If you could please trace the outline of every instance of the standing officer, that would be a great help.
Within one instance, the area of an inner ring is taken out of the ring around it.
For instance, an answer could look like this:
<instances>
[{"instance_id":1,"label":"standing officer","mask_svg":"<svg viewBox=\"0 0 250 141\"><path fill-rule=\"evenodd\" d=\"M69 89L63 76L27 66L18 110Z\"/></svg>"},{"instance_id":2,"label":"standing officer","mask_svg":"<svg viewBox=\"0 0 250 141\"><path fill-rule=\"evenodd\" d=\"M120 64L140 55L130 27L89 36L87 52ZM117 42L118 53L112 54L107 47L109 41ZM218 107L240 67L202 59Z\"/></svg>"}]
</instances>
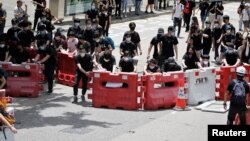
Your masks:
<instances>
[{"instance_id":1,"label":"standing officer","mask_svg":"<svg viewBox=\"0 0 250 141\"><path fill-rule=\"evenodd\" d=\"M74 99L72 103L77 103L78 101L77 94L78 96L78 88L80 80L82 79L82 97L81 95L82 101L85 101L85 97L84 97L87 90L87 85L89 78L89 72L92 71L93 67L92 56L89 54L87 52L88 45L86 41L85 43L79 42L79 44L77 46L78 51L78 55L75 56L75 62L77 67L75 75L75 80L73 88L74 95Z\"/></svg>"},{"instance_id":2,"label":"standing officer","mask_svg":"<svg viewBox=\"0 0 250 141\"><path fill-rule=\"evenodd\" d=\"M224 104L223 104L225 109L227 108L227 104L226 102L229 96L230 96L230 106L228 116L227 124L229 125L233 125L233 122L235 118L236 114L238 114L240 118L240 124L242 125L246 125L246 116L245 114L247 109L246 104L246 96L249 92L249 86L245 79L244 81L244 77L246 74L246 69L242 66L236 68L237 79L232 80L229 84L226 92L224 96Z\"/></svg>"}]
</instances>

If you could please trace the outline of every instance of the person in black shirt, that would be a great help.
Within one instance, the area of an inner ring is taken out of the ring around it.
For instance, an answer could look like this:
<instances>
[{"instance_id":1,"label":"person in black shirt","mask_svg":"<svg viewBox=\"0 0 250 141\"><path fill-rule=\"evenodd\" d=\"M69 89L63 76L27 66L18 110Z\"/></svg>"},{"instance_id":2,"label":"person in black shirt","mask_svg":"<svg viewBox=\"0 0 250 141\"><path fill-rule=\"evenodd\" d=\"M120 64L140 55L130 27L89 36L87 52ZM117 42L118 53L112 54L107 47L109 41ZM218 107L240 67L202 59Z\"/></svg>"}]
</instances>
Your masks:
<instances>
[{"instance_id":1,"label":"person in black shirt","mask_svg":"<svg viewBox=\"0 0 250 141\"><path fill-rule=\"evenodd\" d=\"M29 28L29 26L28 22L24 22L23 24L23 28L18 34L18 38L24 48L28 48L29 50L30 46L34 45L35 37L33 31L32 32Z\"/></svg>"},{"instance_id":2,"label":"person in black shirt","mask_svg":"<svg viewBox=\"0 0 250 141\"><path fill-rule=\"evenodd\" d=\"M104 31L102 27L103 26L100 26L98 22L96 21L98 20L93 20L92 24L92 28L94 33L97 32L100 34L102 34Z\"/></svg>"},{"instance_id":3,"label":"person in black shirt","mask_svg":"<svg viewBox=\"0 0 250 141\"><path fill-rule=\"evenodd\" d=\"M7 34L7 43L10 47L11 48L13 47L14 49L15 45L19 39L18 38L18 31L19 33L21 29L18 27L18 21L16 19L12 19L11 21L12 25L12 27L8 29Z\"/></svg>"},{"instance_id":4,"label":"person in black shirt","mask_svg":"<svg viewBox=\"0 0 250 141\"><path fill-rule=\"evenodd\" d=\"M241 32L237 32L235 38L235 49L238 50L242 45L243 40L243 36Z\"/></svg>"},{"instance_id":5,"label":"person in black shirt","mask_svg":"<svg viewBox=\"0 0 250 141\"><path fill-rule=\"evenodd\" d=\"M203 54L205 55L209 55L212 45L212 33L210 23L210 21L206 21L206 23L205 21L206 27L203 32L203 46L202 44L203 48Z\"/></svg>"},{"instance_id":6,"label":"person in black shirt","mask_svg":"<svg viewBox=\"0 0 250 141\"><path fill-rule=\"evenodd\" d=\"M227 125L233 125L233 121L235 120L236 114L238 114L240 119L240 124L242 125L246 125L246 121L247 99L246 100L248 93L249 95L249 86L245 79L244 78L246 75L246 69L242 66L236 68L236 73L237 79L232 80L229 84L225 93L224 98L224 104L223 102L224 109L227 109L227 103L226 103L229 97L230 97L230 105L228 114Z\"/></svg>"},{"instance_id":7,"label":"person in black shirt","mask_svg":"<svg viewBox=\"0 0 250 141\"><path fill-rule=\"evenodd\" d=\"M215 61L217 61L218 63L219 59L219 50L218 52L220 44L221 43L217 43L217 40L221 37L222 33L222 30L220 26L219 25L217 20L215 20L214 23L214 27L212 32L213 46L213 51L215 51L215 53L214 57Z\"/></svg>"},{"instance_id":8,"label":"person in black shirt","mask_svg":"<svg viewBox=\"0 0 250 141\"><path fill-rule=\"evenodd\" d=\"M143 55L142 54L141 44L140 41L141 41L139 33L135 31L136 24L134 22L130 22L129 25L130 31L129 31L125 32L123 37L123 41L125 41L125 34L126 36L128 32L132 33L131 34L131 41L136 45L137 49L137 54ZM139 49L139 53L138 51Z\"/></svg>"},{"instance_id":9,"label":"person in black shirt","mask_svg":"<svg viewBox=\"0 0 250 141\"><path fill-rule=\"evenodd\" d=\"M48 83L48 89L47 93L48 95L52 94L53 90L54 70L55 72L56 62L56 53L55 48L51 45L46 45L46 41L45 43L41 43L41 45L38 49L37 54L33 61L38 63L39 64L44 64L45 68L44 69L44 74Z\"/></svg>"},{"instance_id":10,"label":"person in black shirt","mask_svg":"<svg viewBox=\"0 0 250 141\"><path fill-rule=\"evenodd\" d=\"M219 26L222 26L222 22L223 16L224 6L222 5L222 1L218 1L217 3L216 10L216 19L218 20L219 24Z\"/></svg>"},{"instance_id":11,"label":"person in black shirt","mask_svg":"<svg viewBox=\"0 0 250 141\"><path fill-rule=\"evenodd\" d=\"M239 53L232 48L227 48L227 51L226 49L225 54L223 60L222 60L225 66L235 66L235 67L240 65L240 62Z\"/></svg>"},{"instance_id":12,"label":"person in black shirt","mask_svg":"<svg viewBox=\"0 0 250 141\"><path fill-rule=\"evenodd\" d=\"M206 67L210 67L210 60L209 62L210 56L208 55L205 54L201 55L201 65L203 68Z\"/></svg>"},{"instance_id":13,"label":"person in black shirt","mask_svg":"<svg viewBox=\"0 0 250 141\"><path fill-rule=\"evenodd\" d=\"M93 67L92 57L91 55L87 53L87 48L86 44L79 43L77 47L79 52L75 57L75 62L77 67L76 68L75 76L75 80L73 88L74 95L74 99L72 103L77 103L78 101L78 96L77 98L78 92L78 88L80 80L82 79L82 97L81 95L82 101L85 101L85 97L84 97L87 90L87 86L89 78L89 72L92 71Z\"/></svg>"},{"instance_id":14,"label":"person in black shirt","mask_svg":"<svg viewBox=\"0 0 250 141\"><path fill-rule=\"evenodd\" d=\"M10 46L6 45L6 34L1 34L0 37L0 63L2 60L2 62L10 60L8 59L9 57L9 47Z\"/></svg>"},{"instance_id":15,"label":"person in black shirt","mask_svg":"<svg viewBox=\"0 0 250 141\"><path fill-rule=\"evenodd\" d=\"M134 65L134 61L132 57L128 55L130 54L129 53L127 50L121 59L120 58L119 67L119 71L122 72L136 72L136 66Z\"/></svg>"},{"instance_id":16,"label":"person in black shirt","mask_svg":"<svg viewBox=\"0 0 250 141\"><path fill-rule=\"evenodd\" d=\"M63 50L67 50L67 42L65 36L61 34L63 33L60 32L56 32L54 36L53 43L54 46L57 52L61 52Z\"/></svg>"},{"instance_id":17,"label":"person in black shirt","mask_svg":"<svg viewBox=\"0 0 250 141\"><path fill-rule=\"evenodd\" d=\"M188 46L187 49L187 51L184 55L182 59L182 64L184 72L185 71L191 69L195 69L202 68L201 63L200 65L200 61L195 53L195 51L193 47Z\"/></svg>"},{"instance_id":18,"label":"person in black shirt","mask_svg":"<svg viewBox=\"0 0 250 141\"><path fill-rule=\"evenodd\" d=\"M150 59L144 68L144 74L147 75L157 73L161 73L161 70L159 66L157 65L158 63L156 59Z\"/></svg>"},{"instance_id":19,"label":"person in black shirt","mask_svg":"<svg viewBox=\"0 0 250 141\"><path fill-rule=\"evenodd\" d=\"M77 36L82 35L84 34L84 30L80 27L80 19L76 18L74 20L74 25L68 29L67 35L68 37L69 33L73 31L75 35L75 37L79 37Z\"/></svg>"},{"instance_id":20,"label":"person in black shirt","mask_svg":"<svg viewBox=\"0 0 250 141\"><path fill-rule=\"evenodd\" d=\"M50 35L47 31L46 29L46 25L43 24L39 24L38 27L39 30L36 36L35 35L35 40L37 48L48 46L50 43Z\"/></svg>"},{"instance_id":21,"label":"person in black shirt","mask_svg":"<svg viewBox=\"0 0 250 141\"><path fill-rule=\"evenodd\" d=\"M0 89L4 89L6 86L7 80L6 82L7 77L6 73L1 67L0 70Z\"/></svg>"},{"instance_id":22,"label":"person in black shirt","mask_svg":"<svg viewBox=\"0 0 250 141\"><path fill-rule=\"evenodd\" d=\"M40 22L38 24L38 28L39 26L39 25L43 24L46 25L46 29L50 36L49 37L51 41L52 39L52 32L55 28L53 24L52 25L51 21L48 20L46 16L46 13L42 13ZM39 31L39 29L36 30Z\"/></svg>"},{"instance_id":23,"label":"person in black shirt","mask_svg":"<svg viewBox=\"0 0 250 141\"><path fill-rule=\"evenodd\" d=\"M38 20L41 18L43 12L46 7L46 0L32 0L32 2L36 5L37 5L35 10L34 23L33 27L33 31L35 31Z\"/></svg>"},{"instance_id":24,"label":"person in black shirt","mask_svg":"<svg viewBox=\"0 0 250 141\"><path fill-rule=\"evenodd\" d=\"M101 56L99 60L100 67L98 68L101 70L105 69L107 71L113 72L113 68L115 64L116 66L116 61L114 56L108 51L106 51L105 50L104 55Z\"/></svg>"},{"instance_id":25,"label":"person in black shirt","mask_svg":"<svg viewBox=\"0 0 250 141\"><path fill-rule=\"evenodd\" d=\"M195 52L198 58L200 58L203 47L202 44L202 34L201 30L199 30L196 26L192 26L191 28L190 37L190 44L187 46L190 46L194 48L195 50Z\"/></svg>"},{"instance_id":26,"label":"person in black shirt","mask_svg":"<svg viewBox=\"0 0 250 141\"><path fill-rule=\"evenodd\" d=\"M233 49L234 49L235 41L235 37L231 32L231 28L232 27L228 26L227 27L225 35L224 33L222 37L221 48L221 60L224 56L224 55L228 48Z\"/></svg>"},{"instance_id":27,"label":"person in black shirt","mask_svg":"<svg viewBox=\"0 0 250 141\"><path fill-rule=\"evenodd\" d=\"M208 10L209 16L209 20L211 24L211 27L215 26L214 25L214 21L216 18L215 19L216 11L216 2L214 1L210 3Z\"/></svg>"},{"instance_id":28,"label":"person in black shirt","mask_svg":"<svg viewBox=\"0 0 250 141\"><path fill-rule=\"evenodd\" d=\"M17 45L16 49L17 48L13 54L11 56L12 59L11 59L13 63L18 64L20 64L24 62L30 62L29 53L25 50L24 49L22 46L23 45L19 42L18 41Z\"/></svg>"},{"instance_id":29,"label":"person in black shirt","mask_svg":"<svg viewBox=\"0 0 250 141\"><path fill-rule=\"evenodd\" d=\"M158 31L158 32L157 36L153 37L151 41L149 46L148 51L147 59L151 58L150 57L150 53L153 47L154 47L154 49L153 58L157 60L159 59L158 45L160 42L161 37L164 33L164 29L163 28L159 28Z\"/></svg>"},{"instance_id":30,"label":"person in black shirt","mask_svg":"<svg viewBox=\"0 0 250 141\"><path fill-rule=\"evenodd\" d=\"M203 0L201 3L200 1L199 8L197 11L198 13L198 10L202 11L200 12L200 16L202 24L202 30L204 28L204 24L206 20L206 18L208 14L208 11L207 13L209 6L208 0Z\"/></svg>"},{"instance_id":31,"label":"person in black shirt","mask_svg":"<svg viewBox=\"0 0 250 141\"><path fill-rule=\"evenodd\" d=\"M103 32L103 36L107 36L106 32L107 34L108 32L108 28L109 24L108 26L109 19L109 15L108 15L106 10L105 7L102 7L101 12L98 16L99 20L99 24L102 28L103 30L102 34Z\"/></svg>"},{"instance_id":32,"label":"person in black shirt","mask_svg":"<svg viewBox=\"0 0 250 141\"><path fill-rule=\"evenodd\" d=\"M245 4L244 0L241 0L240 6L238 7L237 12L239 15L239 19L240 17L239 22L239 31L242 31L243 20L241 15L243 10L245 6Z\"/></svg>"},{"instance_id":33,"label":"person in black shirt","mask_svg":"<svg viewBox=\"0 0 250 141\"><path fill-rule=\"evenodd\" d=\"M79 44L84 44L86 47L87 54L88 52L90 55L91 51L91 46L89 42L85 40L85 36L83 35L79 35L78 40L79 38Z\"/></svg>"},{"instance_id":34,"label":"person in black shirt","mask_svg":"<svg viewBox=\"0 0 250 141\"><path fill-rule=\"evenodd\" d=\"M169 57L171 58L166 59L164 62L162 69L163 72L170 72L177 71L181 71L181 66L177 64L177 63L173 57Z\"/></svg>"},{"instance_id":35,"label":"person in black shirt","mask_svg":"<svg viewBox=\"0 0 250 141\"><path fill-rule=\"evenodd\" d=\"M127 50L129 52L129 56L133 57L132 58L138 55L137 52L136 46L131 40L131 34L132 33L128 32L127 33L125 36L125 41L123 41L120 45L120 51L121 59Z\"/></svg>"},{"instance_id":36,"label":"person in black shirt","mask_svg":"<svg viewBox=\"0 0 250 141\"><path fill-rule=\"evenodd\" d=\"M168 29L168 30L167 34L165 34L161 37L160 41L159 56L160 57L159 62L159 64L161 67L165 59L168 59L170 57L174 57L174 55L177 60L178 58L178 51L177 46L178 42L177 37L173 35L174 30L173 26L169 26Z\"/></svg>"},{"instance_id":37,"label":"person in black shirt","mask_svg":"<svg viewBox=\"0 0 250 141\"><path fill-rule=\"evenodd\" d=\"M86 22L86 26L84 34L85 40L89 42L91 46L91 54L93 54L95 48L94 47L94 39L93 41L94 31L92 25L92 23L90 19L89 18Z\"/></svg>"},{"instance_id":38,"label":"person in black shirt","mask_svg":"<svg viewBox=\"0 0 250 141\"><path fill-rule=\"evenodd\" d=\"M223 21L224 23L222 27L222 33L221 37L217 40L217 43L220 43L224 35L227 31L228 28L230 28L232 36L233 35L235 35L235 31L236 31L234 26L229 22L229 16L228 15L224 15L223 17Z\"/></svg>"},{"instance_id":39,"label":"person in black shirt","mask_svg":"<svg viewBox=\"0 0 250 141\"><path fill-rule=\"evenodd\" d=\"M92 23L93 21L94 20L98 20L98 12L97 8L96 8L94 3L91 3L91 9L88 9L85 16L85 19L88 20L90 19Z\"/></svg>"}]
</instances>

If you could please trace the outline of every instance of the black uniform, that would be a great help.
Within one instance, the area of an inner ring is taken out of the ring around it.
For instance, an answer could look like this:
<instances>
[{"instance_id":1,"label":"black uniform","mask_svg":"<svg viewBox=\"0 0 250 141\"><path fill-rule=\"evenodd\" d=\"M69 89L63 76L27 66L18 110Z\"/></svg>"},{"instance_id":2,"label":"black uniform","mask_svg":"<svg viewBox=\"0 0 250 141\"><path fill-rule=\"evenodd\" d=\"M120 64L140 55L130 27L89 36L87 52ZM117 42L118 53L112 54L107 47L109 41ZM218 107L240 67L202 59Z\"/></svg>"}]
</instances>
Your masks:
<instances>
[{"instance_id":1,"label":"black uniform","mask_svg":"<svg viewBox=\"0 0 250 141\"><path fill-rule=\"evenodd\" d=\"M39 48L37 53L43 57L46 57L44 56L48 55L50 56L48 60L44 62L45 67L44 72L44 74L47 80L48 84L48 93L52 93L53 89L54 72L55 71L56 63L56 58L55 54L56 54L55 50L53 46L48 46L43 49L44 48Z\"/></svg>"},{"instance_id":2,"label":"black uniform","mask_svg":"<svg viewBox=\"0 0 250 141\"><path fill-rule=\"evenodd\" d=\"M239 114L240 120L240 124L242 125L246 125L246 114L245 116L246 110L246 99L247 95L249 92L249 87L248 83L244 80L240 80L239 79L235 80L232 80L229 84L227 89L229 92L231 96L230 101L230 106L228 116L228 120L227 124L229 125L233 125L233 122L237 113Z\"/></svg>"},{"instance_id":3,"label":"black uniform","mask_svg":"<svg viewBox=\"0 0 250 141\"><path fill-rule=\"evenodd\" d=\"M75 80L73 88L74 94L74 96L77 96L78 94L78 88L80 80L82 79L82 96L84 96L87 90L88 76L80 71L78 67L77 67L75 75ZM80 64L81 66L86 72L91 71L92 71L93 67L92 57L91 55L86 53L83 58L79 53L76 57L75 55L75 62L76 64Z\"/></svg>"}]
</instances>

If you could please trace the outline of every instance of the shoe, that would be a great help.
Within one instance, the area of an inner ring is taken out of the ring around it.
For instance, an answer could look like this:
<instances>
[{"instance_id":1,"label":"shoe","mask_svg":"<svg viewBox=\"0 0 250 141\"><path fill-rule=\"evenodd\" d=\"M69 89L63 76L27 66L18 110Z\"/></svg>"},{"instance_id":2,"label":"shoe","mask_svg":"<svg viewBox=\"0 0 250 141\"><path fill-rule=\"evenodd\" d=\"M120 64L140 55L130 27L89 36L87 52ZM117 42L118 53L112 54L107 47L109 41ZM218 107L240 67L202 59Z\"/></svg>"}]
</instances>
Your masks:
<instances>
[{"instance_id":1,"label":"shoe","mask_svg":"<svg viewBox=\"0 0 250 141\"><path fill-rule=\"evenodd\" d=\"M47 91L46 93L47 95L51 95L52 93L52 91Z\"/></svg>"},{"instance_id":2,"label":"shoe","mask_svg":"<svg viewBox=\"0 0 250 141\"><path fill-rule=\"evenodd\" d=\"M242 29L239 29L239 31L242 31Z\"/></svg>"},{"instance_id":3,"label":"shoe","mask_svg":"<svg viewBox=\"0 0 250 141\"><path fill-rule=\"evenodd\" d=\"M81 98L83 102L86 101L85 98L84 94L83 96L82 94Z\"/></svg>"},{"instance_id":4,"label":"shoe","mask_svg":"<svg viewBox=\"0 0 250 141\"><path fill-rule=\"evenodd\" d=\"M77 103L78 101L78 100L77 96L74 96L74 99L72 103Z\"/></svg>"},{"instance_id":5,"label":"shoe","mask_svg":"<svg viewBox=\"0 0 250 141\"><path fill-rule=\"evenodd\" d=\"M145 11L145 13L148 13L148 11Z\"/></svg>"},{"instance_id":6,"label":"shoe","mask_svg":"<svg viewBox=\"0 0 250 141\"><path fill-rule=\"evenodd\" d=\"M149 13L154 14L154 12L152 11Z\"/></svg>"}]
</instances>

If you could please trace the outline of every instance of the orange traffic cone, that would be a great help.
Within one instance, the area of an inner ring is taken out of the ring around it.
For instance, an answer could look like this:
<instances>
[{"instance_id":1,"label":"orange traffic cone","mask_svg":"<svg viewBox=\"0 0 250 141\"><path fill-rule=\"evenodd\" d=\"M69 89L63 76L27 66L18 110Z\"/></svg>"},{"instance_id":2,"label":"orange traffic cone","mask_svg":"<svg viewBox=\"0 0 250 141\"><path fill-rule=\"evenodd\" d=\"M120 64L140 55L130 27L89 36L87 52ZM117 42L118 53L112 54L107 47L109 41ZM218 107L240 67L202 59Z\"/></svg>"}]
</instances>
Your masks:
<instances>
[{"instance_id":1,"label":"orange traffic cone","mask_svg":"<svg viewBox=\"0 0 250 141\"><path fill-rule=\"evenodd\" d=\"M176 106L175 104L174 110L181 111L186 111L191 110L188 106L187 108L186 99L186 98L184 90L184 80L180 80L179 83L179 87L178 96L176 102Z\"/></svg>"}]
</instances>

